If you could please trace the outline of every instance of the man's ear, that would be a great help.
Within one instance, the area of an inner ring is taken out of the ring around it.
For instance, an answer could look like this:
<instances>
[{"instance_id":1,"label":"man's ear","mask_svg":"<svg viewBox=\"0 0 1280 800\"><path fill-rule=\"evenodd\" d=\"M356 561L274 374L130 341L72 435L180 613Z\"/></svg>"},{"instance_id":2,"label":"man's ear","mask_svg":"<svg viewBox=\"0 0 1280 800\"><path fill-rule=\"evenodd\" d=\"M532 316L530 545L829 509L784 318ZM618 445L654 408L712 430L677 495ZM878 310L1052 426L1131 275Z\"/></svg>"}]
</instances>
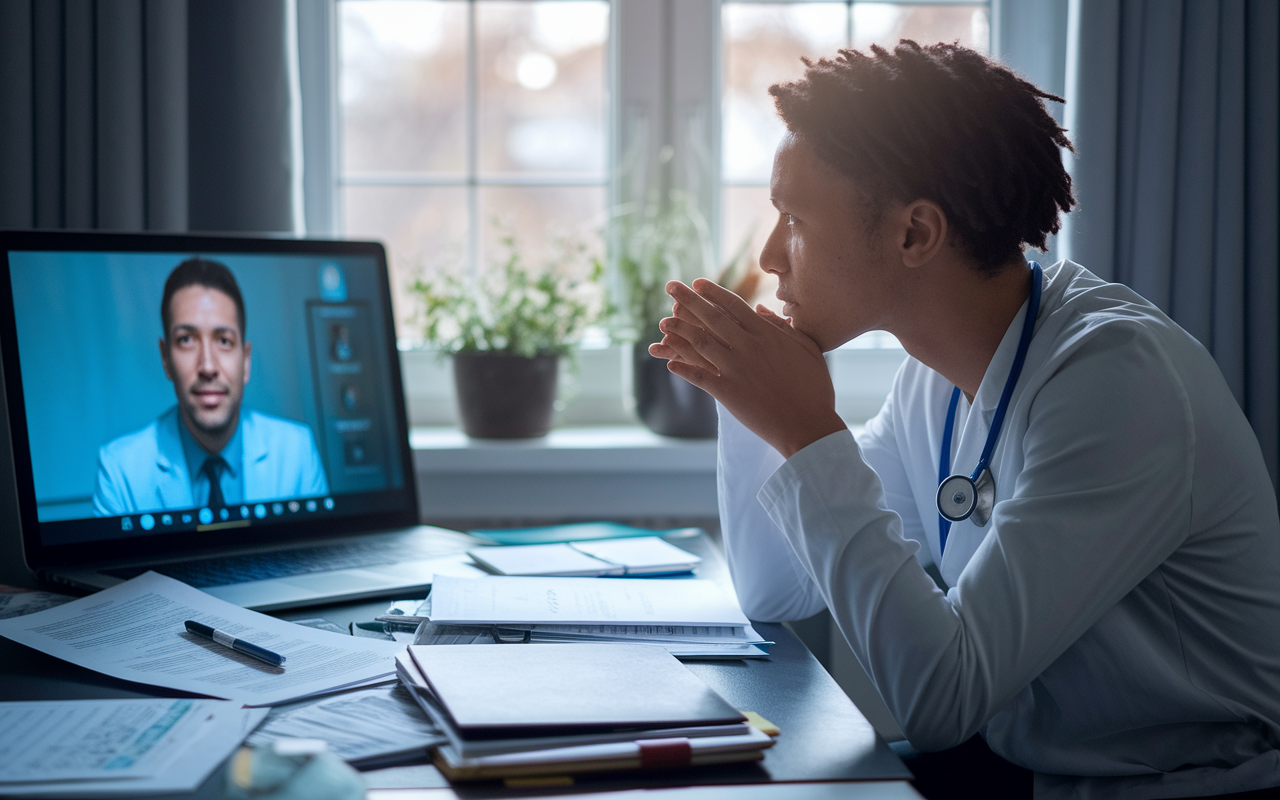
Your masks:
<instances>
[{"instance_id":1,"label":"man's ear","mask_svg":"<svg viewBox=\"0 0 1280 800\"><path fill-rule=\"evenodd\" d=\"M947 237L948 225L946 215L938 204L928 200L920 199L906 205L899 212L901 237L899 243L903 265L909 267L919 267L929 263L941 249Z\"/></svg>"},{"instance_id":2,"label":"man's ear","mask_svg":"<svg viewBox=\"0 0 1280 800\"><path fill-rule=\"evenodd\" d=\"M168 355L168 349L166 339L162 337L159 340L159 348L162 361L162 365L167 379L172 382L174 379L170 367Z\"/></svg>"},{"instance_id":3,"label":"man's ear","mask_svg":"<svg viewBox=\"0 0 1280 800\"><path fill-rule=\"evenodd\" d=\"M251 370L251 343L245 340L244 347L244 375L243 382L246 386L249 381Z\"/></svg>"}]
</instances>

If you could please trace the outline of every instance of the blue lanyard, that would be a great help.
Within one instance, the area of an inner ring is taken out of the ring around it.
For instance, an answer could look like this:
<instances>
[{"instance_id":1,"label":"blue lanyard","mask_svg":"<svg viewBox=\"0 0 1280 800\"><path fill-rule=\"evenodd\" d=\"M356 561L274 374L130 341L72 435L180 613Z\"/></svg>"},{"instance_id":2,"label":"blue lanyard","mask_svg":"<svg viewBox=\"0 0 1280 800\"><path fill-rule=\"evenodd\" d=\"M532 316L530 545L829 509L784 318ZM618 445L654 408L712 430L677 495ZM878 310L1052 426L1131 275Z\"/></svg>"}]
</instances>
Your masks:
<instances>
[{"instance_id":1,"label":"blue lanyard","mask_svg":"<svg viewBox=\"0 0 1280 800\"><path fill-rule=\"evenodd\" d=\"M1042 269L1038 263L1030 262L1032 273L1032 284L1029 303L1017 351L979 461L971 476L972 481L977 482L984 471L989 470L989 463L997 441L1011 397L1023 367L1038 313L1042 288ZM960 395L960 388L954 387L950 400L943 435L939 468L939 485L950 477L951 450L956 409ZM945 551L945 546L952 523L939 514L939 529L940 553Z\"/></svg>"}]
</instances>

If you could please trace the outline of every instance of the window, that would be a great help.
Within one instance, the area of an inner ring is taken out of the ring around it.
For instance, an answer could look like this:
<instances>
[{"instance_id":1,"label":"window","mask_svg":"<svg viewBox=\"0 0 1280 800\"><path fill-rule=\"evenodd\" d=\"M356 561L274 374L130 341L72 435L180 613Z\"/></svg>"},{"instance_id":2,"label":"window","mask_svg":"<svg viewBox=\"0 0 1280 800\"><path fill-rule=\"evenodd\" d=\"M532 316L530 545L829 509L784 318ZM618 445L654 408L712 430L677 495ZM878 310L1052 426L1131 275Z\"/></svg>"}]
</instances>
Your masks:
<instances>
[{"instance_id":1,"label":"window","mask_svg":"<svg viewBox=\"0 0 1280 800\"><path fill-rule=\"evenodd\" d=\"M551 236L577 233L599 245L608 207L621 201L611 161L632 153L639 130L653 173L693 172L722 262L743 248L753 262L775 218L767 193L773 153L782 132L767 86L802 74L801 56L831 55L837 48L913 38L923 41L955 41L985 52L990 50L990 2L749 2L742 0L425 0L338 0L341 152L338 185L345 235L380 239L388 245L398 316L406 324L413 313L405 288L417 269L449 259L479 270L494 259L500 220L535 258ZM854 423L877 411L903 353L891 335L867 334L831 358L841 415ZM581 352L568 407L558 423L633 424L624 354L616 348ZM405 352L411 419L415 424L448 424L454 417L450 372L429 356ZM765 276L753 299L771 304L774 290Z\"/></svg>"},{"instance_id":2,"label":"window","mask_svg":"<svg viewBox=\"0 0 1280 800\"><path fill-rule=\"evenodd\" d=\"M341 158L339 186L344 232L349 236L378 238L388 245L397 313L404 331L413 311L404 289L419 269L455 262L476 270L502 256L495 249L502 234L513 233L524 254L536 261L551 236L599 236L606 195L606 45L610 4L602 0L341 0L339 6Z\"/></svg>"}]
</instances>

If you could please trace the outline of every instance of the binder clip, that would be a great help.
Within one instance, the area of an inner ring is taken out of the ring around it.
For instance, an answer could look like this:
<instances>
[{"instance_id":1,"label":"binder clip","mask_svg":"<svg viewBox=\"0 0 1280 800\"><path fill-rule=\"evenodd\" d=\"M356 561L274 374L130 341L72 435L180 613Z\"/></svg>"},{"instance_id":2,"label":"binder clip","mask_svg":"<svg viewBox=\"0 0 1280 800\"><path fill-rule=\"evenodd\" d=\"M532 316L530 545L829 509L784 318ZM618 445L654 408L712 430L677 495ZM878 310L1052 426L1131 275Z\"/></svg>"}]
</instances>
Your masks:
<instances>
[{"instance_id":1,"label":"binder clip","mask_svg":"<svg viewBox=\"0 0 1280 800\"><path fill-rule=\"evenodd\" d=\"M521 632L517 631L516 634L522 633L521 638L504 638L496 624L489 626L489 633L496 644L523 644L531 642L532 631L528 630Z\"/></svg>"}]
</instances>

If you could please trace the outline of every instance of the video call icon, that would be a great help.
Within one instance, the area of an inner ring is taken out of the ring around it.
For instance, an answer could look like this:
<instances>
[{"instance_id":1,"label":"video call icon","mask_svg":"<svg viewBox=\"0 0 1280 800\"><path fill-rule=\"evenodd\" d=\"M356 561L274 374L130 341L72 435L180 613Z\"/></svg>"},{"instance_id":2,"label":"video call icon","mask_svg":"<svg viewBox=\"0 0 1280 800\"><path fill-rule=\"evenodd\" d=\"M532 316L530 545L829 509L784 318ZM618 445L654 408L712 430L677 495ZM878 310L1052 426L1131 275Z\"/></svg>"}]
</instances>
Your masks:
<instances>
[{"instance_id":1,"label":"video call icon","mask_svg":"<svg viewBox=\"0 0 1280 800\"><path fill-rule=\"evenodd\" d=\"M345 276L340 266L332 263L326 263L320 267L319 279L322 299L329 302L346 302L348 295L346 285Z\"/></svg>"},{"instance_id":2,"label":"video call icon","mask_svg":"<svg viewBox=\"0 0 1280 800\"><path fill-rule=\"evenodd\" d=\"M354 354L349 329L346 325L339 323L331 326L331 345L330 349L332 360L339 362L343 362L351 360Z\"/></svg>"},{"instance_id":3,"label":"video call icon","mask_svg":"<svg viewBox=\"0 0 1280 800\"><path fill-rule=\"evenodd\" d=\"M347 383L342 386L341 397L343 406L349 411L356 411L359 405L360 397L359 389L357 385L353 383Z\"/></svg>"}]
</instances>

